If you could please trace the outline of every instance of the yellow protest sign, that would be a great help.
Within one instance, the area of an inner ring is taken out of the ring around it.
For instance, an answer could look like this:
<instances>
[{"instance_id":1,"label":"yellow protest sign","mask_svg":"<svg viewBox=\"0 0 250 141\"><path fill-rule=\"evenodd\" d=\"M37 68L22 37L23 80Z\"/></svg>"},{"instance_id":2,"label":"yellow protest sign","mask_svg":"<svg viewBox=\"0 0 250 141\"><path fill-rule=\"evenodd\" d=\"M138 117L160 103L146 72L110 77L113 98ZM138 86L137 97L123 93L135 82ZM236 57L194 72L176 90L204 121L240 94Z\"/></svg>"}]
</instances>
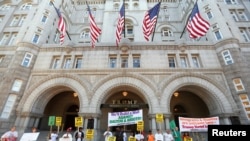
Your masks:
<instances>
[{"instance_id":1,"label":"yellow protest sign","mask_svg":"<svg viewBox=\"0 0 250 141\"><path fill-rule=\"evenodd\" d=\"M116 141L116 137L114 136L109 136L108 139L108 141Z\"/></svg>"},{"instance_id":2,"label":"yellow protest sign","mask_svg":"<svg viewBox=\"0 0 250 141\"><path fill-rule=\"evenodd\" d=\"M144 122L142 121L138 121L137 124L137 131L143 131L144 127Z\"/></svg>"},{"instance_id":3,"label":"yellow protest sign","mask_svg":"<svg viewBox=\"0 0 250 141\"><path fill-rule=\"evenodd\" d=\"M83 118L81 117L75 117L75 126L78 127L82 126L83 122Z\"/></svg>"},{"instance_id":4,"label":"yellow protest sign","mask_svg":"<svg viewBox=\"0 0 250 141\"><path fill-rule=\"evenodd\" d=\"M163 122L163 114L156 114L156 122Z\"/></svg>"},{"instance_id":5,"label":"yellow protest sign","mask_svg":"<svg viewBox=\"0 0 250 141\"><path fill-rule=\"evenodd\" d=\"M192 141L192 138L190 137L184 137L184 141Z\"/></svg>"},{"instance_id":6,"label":"yellow protest sign","mask_svg":"<svg viewBox=\"0 0 250 141\"><path fill-rule=\"evenodd\" d=\"M94 129L87 129L86 134L86 138L89 139L93 139L94 133Z\"/></svg>"},{"instance_id":7,"label":"yellow protest sign","mask_svg":"<svg viewBox=\"0 0 250 141\"><path fill-rule=\"evenodd\" d=\"M61 126L62 121L62 117L56 117L56 126Z\"/></svg>"},{"instance_id":8,"label":"yellow protest sign","mask_svg":"<svg viewBox=\"0 0 250 141\"><path fill-rule=\"evenodd\" d=\"M135 137L131 137L131 135L128 139L128 141L136 141L136 138Z\"/></svg>"}]
</instances>

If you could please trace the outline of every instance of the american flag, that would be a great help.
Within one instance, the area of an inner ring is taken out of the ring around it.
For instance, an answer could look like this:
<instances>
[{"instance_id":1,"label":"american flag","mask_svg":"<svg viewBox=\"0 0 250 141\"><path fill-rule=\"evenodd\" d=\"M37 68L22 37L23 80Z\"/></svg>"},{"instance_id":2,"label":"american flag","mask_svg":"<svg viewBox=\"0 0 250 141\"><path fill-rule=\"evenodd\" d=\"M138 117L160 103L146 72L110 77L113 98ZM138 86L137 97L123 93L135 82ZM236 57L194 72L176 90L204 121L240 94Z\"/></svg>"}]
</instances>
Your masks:
<instances>
[{"instance_id":1,"label":"american flag","mask_svg":"<svg viewBox=\"0 0 250 141\"><path fill-rule=\"evenodd\" d=\"M89 6L87 2L87 5L89 13L90 27L90 33L92 45L92 48L95 48L95 42L96 42L98 38L101 33L101 29L98 27L92 14Z\"/></svg>"},{"instance_id":2,"label":"american flag","mask_svg":"<svg viewBox=\"0 0 250 141\"><path fill-rule=\"evenodd\" d=\"M119 13L119 17L117 26L116 31L116 45L118 46L121 40L122 36L122 32L124 28L125 9L124 5L123 3Z\"/></svg>"},{"instance_id":3,"label":"american flag","mask_svg":"<svg viewBox=\"0 0 250 141\"><path fill-rule=\"evenodd\" d=\"M192 38L198 38L205 35L207 32L210 26L210 25L207 21L202 18L199 12L199 11L198 7L197 2L196 2L192 11L187 25L187 29L189 33L189 37Z\"/></svg>"},{"instance_id":4,"label":"american flag","mask_svg":"<svg viewBox=\"0 0 250 141\"><path fill-rule=\"evenodd\" d=\"M61 14L60 10L54 6L53 2L51 2L51 3L55 9L59 18L58 25L58 29L60 33L60 37L59 35L60 41L61 46L64 42L65 37L66 33L66 25L62 15Z\"/></svg>"},{"instance_id":5,"label":"american flag","mask_svg":"<svg viewBox=\"0 0 250 141\"><path fill-rule=\"evenodd\" d=\"M143 25L142 29L143 27L144 38L148 41L149 41L149 37L152 33L154 31L155 25L157 21L158 13L160 9L160 6L161 2L160 2L157 4L152 8L146 12L143 20Z\"/></svg>"}]
</instances>

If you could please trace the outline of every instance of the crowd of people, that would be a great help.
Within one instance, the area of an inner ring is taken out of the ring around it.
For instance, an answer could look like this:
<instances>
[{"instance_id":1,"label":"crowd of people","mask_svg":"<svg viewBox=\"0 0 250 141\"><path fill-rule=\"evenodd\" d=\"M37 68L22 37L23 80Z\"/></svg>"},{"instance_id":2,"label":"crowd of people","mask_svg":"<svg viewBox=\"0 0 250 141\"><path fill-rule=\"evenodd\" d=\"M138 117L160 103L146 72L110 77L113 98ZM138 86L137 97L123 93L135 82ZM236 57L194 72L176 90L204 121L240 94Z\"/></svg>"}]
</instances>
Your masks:
<instances>
[{"instance_id":1,"label":"crowd of people","mask_svg":"<svg viewBox=\"0 0 250 141\"><path fill-rule=\"evenodd\" d=\"M188 139L192 138L190 137L188 132L183 132L185 133L181 134L178 127L174 127L176 128L173 130L167 129L164 131L159 130L161 129L157 129L156 133L154 135L150 129L148 132L149 133L142 132L144 131L126 132L125 132L123 128L121 128L117 127L115 132L113 134L111 131L109 127L108 127L106 131L103 134L105 141L108 141L108 137L115 137L115 140L118 141L128 141L130 137L137 139L135 140L138 141L193 141Z\"/></svg>"},{"instance_id":2,"label":"crowd of people","mask_svg":"<svg viewBox=\"0 0 250 141\"><path fill-rule=\"evenodd\" d=\"M134 131L136 132L130 131L129 133L124 130L124 128L117 127L115 132L111 131L110 127L108 127L106 131L103 134L104 138L104 141L108 141L109 136L110 137L115 137L115 141L127 141L131 137L136 139L136 141L192 141L192 138L190 137L188 132L183 132L182 136L177 126L174 130L167 129L162 132L159 128L154 135L150 129L147 133L140 131ZM71 134L72 130L72 129L70 126L60 138L57 131L55 130L52 131L49 136L49 141L77 141L84 141L84 135L83 128L81 127L77 129L73 135ZM10 130L4 133L1 137L1 141L17 141L18 137L18 133L15 126L12 126ZM31 131L31 132L36 134L37 130L34 126Z\"/></svg>"}]
</instances>

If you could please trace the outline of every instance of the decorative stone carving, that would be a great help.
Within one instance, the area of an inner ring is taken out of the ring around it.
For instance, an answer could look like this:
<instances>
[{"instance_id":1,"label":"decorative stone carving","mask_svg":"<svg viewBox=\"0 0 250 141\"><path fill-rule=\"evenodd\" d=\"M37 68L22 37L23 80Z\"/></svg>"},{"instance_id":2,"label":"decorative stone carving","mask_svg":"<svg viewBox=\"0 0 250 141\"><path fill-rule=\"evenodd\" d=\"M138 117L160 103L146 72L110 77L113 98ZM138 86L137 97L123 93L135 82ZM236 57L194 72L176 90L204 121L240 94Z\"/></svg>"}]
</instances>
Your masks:
<instances>
[{"instance_id":1,"label":"decorative stone carving","mask_svg":"<svg viewBox=\"0 0 250 141\"><path fill-rule=\"evenodd\" d=\"M130 40L126 38L123 38L120 43L119 46L120 50L124 53L125 53L129 50L130 46Z\"/></svg>"}]
</instances>

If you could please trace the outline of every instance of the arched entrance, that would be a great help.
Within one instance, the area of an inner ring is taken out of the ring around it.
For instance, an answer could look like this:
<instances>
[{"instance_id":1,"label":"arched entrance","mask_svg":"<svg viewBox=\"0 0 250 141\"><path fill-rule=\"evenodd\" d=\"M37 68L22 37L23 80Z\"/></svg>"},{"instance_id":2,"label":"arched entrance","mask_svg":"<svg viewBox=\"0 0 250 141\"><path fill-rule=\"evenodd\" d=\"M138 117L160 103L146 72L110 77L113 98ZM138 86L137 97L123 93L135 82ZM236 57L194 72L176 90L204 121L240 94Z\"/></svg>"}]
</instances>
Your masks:
<instances>
[{"instance_id":1,"label":"arched entrance","mask_svg":"<svg viewBox=\"0 0 250 141\"><path fill-rule=\"evenodd\" d=\"M147 117L148 111L148 104L138 95L141 95L133 91L125 90L127 91L121 90L119 90L108 96L110 97L108 97L101 105L101 109L104 118L101 119L101 124L101 129L104 130L108 127L108 113L111 112L118 112L131 111L138 110L142 109L143 113L143 119L144 121L148 121L148 115ZM129 134L136 131L136 124L132 124L130 125L126 125L112 126L111 129L114 132L117 126L118 127L123 128ZM146 122L144 126L147 128L149 127L148 123Z\"/></svg>"},{"instance_id":2,"label":"arched entrance","mask_svg":"<svg viewBox=\"0 0 250 141\"><path fill-rule=\"evenodd\" d=\"M75 117L79 116L78 115L79 109L79 101L78 96L75 92L71 91L63 91L65 92L61 92L56 95L50 100L46 106L44 111L44 115L42 119L40 120L39 129L44 130L49 130L48 123L48 118L49 116L53 116L62 117L62 124L61 128L64 130L65 130L69 127L75 128ZM55 128L57 127L52 127Z\"/></svg>"},{"instance_id":3,"label":"arched entrance","mask_svg":"<svg viewBox=\"0 0 250 141\"><path fill-rule=\"evenodd\" d=\"M198 118L209 117L209 111L207 106L203 100L200 97L193 93L188 91L176 91L173 95L171 99L170 108L174 118L177 125L178 126L179 126L178 119L178 117L189 117Z\"/></svg>"}]
</instances>

